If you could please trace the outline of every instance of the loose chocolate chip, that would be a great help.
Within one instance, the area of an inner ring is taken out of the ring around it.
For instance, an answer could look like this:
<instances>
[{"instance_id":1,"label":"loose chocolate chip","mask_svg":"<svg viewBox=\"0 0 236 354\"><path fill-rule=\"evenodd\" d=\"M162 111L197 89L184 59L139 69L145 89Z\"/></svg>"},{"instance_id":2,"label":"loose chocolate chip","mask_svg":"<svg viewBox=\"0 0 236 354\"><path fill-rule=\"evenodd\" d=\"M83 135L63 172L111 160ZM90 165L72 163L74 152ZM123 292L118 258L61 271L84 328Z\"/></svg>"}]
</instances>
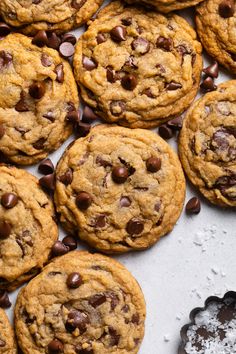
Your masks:
<instances>
[{"instance_id":1,"label":"loose chocolate chip","mask_svg":"<svg viewBox=\"0 0 236 354\"><path fill-rule=\"evenodd\" d=\"M140 220L136 218L133 218L127 223L126 230L130 235L137 235L141 233L144 229L143 221Z\"/></svg>"},{"instance_id":2,"label":"loose chocolate chip","mask_svg":"<svg viewBox=\"0 0 236 354\"><path fill-rule=\"evenodd\" d=\"M16 195L12 193L6 193L2 195L1 199L1 203L4 208L9 209L13 208L18 203L18 199L17 195Z\"/></svg>"},{"instance_id":3,"label":"loose chocolate chip","mask_svg":"<svg viewBox=\"0 0 236 354\"><path fill-rule=\"evenodd\" d=\"M75 250L77 247L77 241L73 236L67 235L69 236L65 236L62 241L62 242L65 246L69 247L70 250Z\"/></svg>"},{"instance_id":4,"label":"loose chocolate chip","mask_svg":"<svg viewBox=\"0 0 236 354\"><path fill-rule=\"evenodd\" d=\"M39 179L39 184L42 185L40 186L45 188L49 191L54 191L55 187L55 175L56 174L53 173L49 174Z\"/></svg>"},{"instance_id":5,"label":"loose chocolate chip","mask_svg":"<svg viewBox=\"0 0 236 354\"><path fill-rule=\"evenodd\" d=\"M5 341L0 339L0 348L2 348L6 346L6 342Z\"/></svg>"},{"instance_id":6,"label":"loose chocolate chip","mask_svg":"<svg viewBox=\"0 0 236 354\"><path fill-rule=\"evenodd\" d=\"M113 181L119 184L125 183L125 182L129 176L128 169L124 166L114 166L112 170L112 177Z\"/></svg>"},{"instance_id":7,"label":"loose chocolate chip","mask_svg":"<svg viewBox=\"0 0 236 354\"><path fill-rule=\"evenodd\" d=\"M98 119L99 119L99 118L89 106L85 106L83 111L82 120L82 121L86 123L90 123Z\"/></svg>"},{"instance_id":8,"label":"loose chocolate chip","mask_svg":"<svg viewBox=\"0 0 236 354\"><path fill-rule=\"evenodd\" d=\"M106 40L106 38L103 33L99 33L97 36L97 43L100 44L105 42Z\"/></svg>"},{"instance_id":9,"label":"loose chocolate chip","mask_svg":"<svg viewBox=\"0 0 236 354\"><path fill-rule=\"evenodd\" d=\"M118 42L118 43L126 40L126 38L127 32L125 27L121 26L117 26L113 28L110 32L111 37L113 41Z\"/></svg>"},{"instance_id":10,"label":"loose chocolate chip","mask_svg":"<svg viewBox=\"0 0 236 354\"><path fill-rule=\"evenodd\" d=\"M173 82L168 83L166 86L167 90L174 91L172 90L176 90L182 88L182 84L172 81Z\"/></svg>"},{"instance_id":11,"label":"loose chocolate chip","mask_svg":"<svg viewBox=\"0 0 236 354\"><path fill-rule=\"evenodd\" d=\"M15 107L15 110L19 112L25 112L29 111L29 108L26 101L26 94L22 91L20 95L20 100L18 102Z\"/></svg>"},{"instance_id":12,"label":"loose chocolate chip","mask_svg":"<svg viewBox=\"0 0 236 354\"><path fill-rule=\"evenodd\" d=\"M1 123L0 126L0 140L5 134L5 128Z\"/></svg>"},{"instance_id":13,"label":"loose chocolate chip","mask_svg":"<svg viewBox=\"0 0 236 354\"><path fill-rule=\"evenodd\" d=\"M124 197L126 196L122 197L121 196L120 203L120 207L129 207L131 205L131 201L129 197Z\"/></svg>"},{"instance_id":14,"label":"loose chocolate chip","mask_svg":"<svg viewBox=\"0 0 236 354\"><path fill-rule=\"evenodd\" d=\"M82 61L83 67L87 70L91 71L95 69L96 67L97 69L98 64L92 59L85 56L83 56Z\"/></svg>"},{"instance_id":15,"label":"loose chocolate chip","mask_svg":"<svg viewBox=\"0 0 236 354\"><path fill-rule=\"evenodd\" d=\"M0 22L0 37L3 37L8 35L11 31L10 25L9 27L6 23L3 22Z\"/></svg>"},{"instance_id":16,"label":"loose chocolate chip","mask_svg":"<svg viewBox=\"0 0 236 354\"><path fill-rule=\"evenodd\" d=\"M61 42L68 42L74 45L75 45L77 40L76 39L76 38L73 34L69 33L67 33L63 35L61 40L63 41Z\"/></svg>"},{"instance_id":17,"label":"loose chocolate chip","mask_svg":"<svg viewBox=\"0 0 236 354\"><path fill-rule=\"evenodd\" d=\"M201 208L200 200L196 197L191 198L187 203L186 206L186 212L190 214L198 214L200 212Z\"/></svg>"},{"instance_id":18,"label":"loose chocolate chip","mask_svg":"<svg viewBox=\"0 0 236 354\"><path fill-rule=\"evenodd\" d=\"M173 44L173 42L171 38L166 38L161 36L157 39L156 44L156 46L159 48L164 49L166 51L170 51Z\"/></svg>"},{"instance_id":19,"label":"loose chocolate chip","mask_svg":"<svg viewBox=\"0 0 236 354\"><path fill-rule=\"evenodd\" d=\"M223 0L219 5L219 12L220 16L224 18L228 18L233 16L235 11L235 4L234 0Z\"/></svg>"},{"instance_id":20,"label":"loose chocolate chip","mask_svg":"<svg viewBox=\"0 0 236 354\"><path fill-rule=\"evenodd\" d=\"M51 56L50 58L47 54L43 53L41 56L41 62L44 67L48 67L52 65L53 62Z\"/></svg>"},{"instance_id":21,"label":"loose chocolate chip","mask_svg":"<svg viewBox=\"0 0 236 354\"><path fill-rule=\"evenodd\" d=\"M201 84L200 87L204 92L208 92L213 91L217 89L217 87L214 83L214 81L212 77L209 76L205 78Z\"/></svg>"},{"instance_id":22,"label":"loose chocolate chip","mask_svg":"<svg viewBox=\"0 0 236 354\"><path fill-rule=\"evenodd\" d=\"M48 348L49 354L63 353L64 351L64 346L62 342L57 339L53 339L48 345Z\"/></svg>"},{"instance_id":23,"label":"loose chocolate chip","mask_svg":"<svg viewBox=\"0 0 236 354\"><path fill-rule=\"evenodd\" d=\"M173 132L171 128L170 128L165 124L164 124L160 126L159 129L159 134L163 139L167 140L173 137Z\"/></svg>"},{"instance_id":24,"label":"loose chocolate chip","mask_svg":"<svg viewBox=\"0 0 236 354\"><path fill-rule=\"evenodd\" d=\"M130 17L126 17L128 18L121 19L122 24L125 26L130 26L132 23L132 18Z\"/></svg>"},{"instance_id":25,"label":"loose chocolate chip","mask_svg":"<svg viewBox=\"0 0 236 354\"><path fill-rule=\"evenodd\" d=\"M123 114L121 113L124 113L126 109L126 105L125 102L121 101L113 101L110 103L110 107L111 113L115 116L119 116Z\"/></svg>"},{"instance_id":26,"label":"loose chocolate chip","mask_svg":"<svg viewBox=\"0 0 236 354\"><path fill-rule=\"evenodd\" d=\"M44 95L46 91L45 83L43 81L41 82L34 82L29 88L29 93L32 98L37 99L41 99Z\"/></svg>"},{"instance_id":27,"label":"loose chocolate chip","mask_svg":"<svg viewBox=\"0 0 236 354\"><path fill-rule=\"evenodd\" d=\"M48 39L47 46L54 49L58 50L61 42L60 38L56 35L57 34L53 32L48 34Z\"/></svg>"},{"instance_id":28,"label":"loose chocolate chip","mask_svg":"<svg viewBox=\"0 0 236 354\"><path fill-rule=\"evenodd\" d=\"M32 44L34 44L38 46L38 47L42 47L47 45L48 43L48 39L46 31L42 30L38 31L37 33L32 40Z\"/></svg>"},{"instance_id":29,"label":"loose chocolate chip","mask_svg":"<svg viewBox=\"0 0 236 354\"><path fill-rule=\"evenodd\" d=\"M58 180L63 183L63 184L67 186L67 185L71 184L71 183L73 179L73 173L71 169L68 169L64 174L58 177Z\"/></svg>"},{"instance_id":30,"label":"loose chocolate chip","mask_svg":"<svg viewBox=\"0 0 236 354\"><path fill-rule=\"evenodd\" d=\"M137 79L135 75L131 74L126 74L121 80L121 84L123 88L127 90L132 90L130 91L134 90L134 89L137 85Z\"/></svg>"},{"instance_id":31,"label":"loose chocolate chip","mask_svg":"<svg viewBox=\"0 0 236 354\"><path fill-rule=\"evenodd\" d=\"M177 117L167 122L167 126L173 130L173 131L177 131L181 130L183 122L183 116L178 116L180 117Z\"/></svg>"},{"instance_id":32,"label":"loose chocolate chip","mask_svg":"<svg viewBox=\"0 0 236 354\"><path fill-rule=\"evenodd\" d=\"M43 174L46 175L52 174L54 171L54 166L52 162L48 157L47 159L46 159L41 162L40 163L38 167L38 171Z\"/></svg>"},{"instance_id":33,"label":"loose chocolate chip","mask_svg":"<svg viewBox=\"0 0 236 354\"><path fill-rule=\"evenodd\" d=\"M85 210L89 208L89 207L92 203L92 198L90 194L86 192L83 191L79 193L76 198L76 203L77 207L81 210Z\"/></svg>"},{"instance_id":34,"label":"loose chocolate chip","mask_svg":"<svg viewBox=\"0 0 236 354\"><path fill-rule=\"evenodd\" d=\"M68 288L75 289L79 287L82 283L82 278L80 274L75 272L70 274L69 275L67 279L66 283L68 287Z\"/></svg>"},{"instance_id":35,"label":"loose chocolate chip","mask_svg":"<svg viewBox=\"0 0 236 354\"><path fill-rule=\"evenodd\" d=\"M146 162L146 167L148 171L153 173L159 171L161 167L161 159L156 157L150 157Z\"/></svg>"},{"instance_id":36,"label":"loose chocolate chip","mask_svg":"<svg viewBox=\"0 0 236 354\"><path fill-rule=\"evenodd\" d=\"M90 297L88 301L88 302L92 307L96 308L106 302L106 298L105 294L101 293L102 294L96 294Z\"/></svg>"},{"instance_id":37,"label":"loose chocolate chip","mask_svg":"<svg viewBox=\"0 0 236 354\"><path fill-rule=\"evenodd\" d=\"M89 124L83 122L79 122L76 126L76 132L79 138L80 137L84 137L88 135L90 131L91 127Z\"/></svg>"},{"instance_id":38,"label":"loose chocolate chip","mask_svg":"<svg viewBox=\"0 0 236 354\"><path fill-rule=\"evenodd\" d=\"M67 321L65 326L68 332L72 332L77 328L79 329L80 333L80 335L84 333L87 329L87 326L90 322L88 315L84 312L78 310L74 310L70 312L69 312Z\"/></svg>"},{"instance_id":39,"label":"loose chocolate chip","mask_svg":"<svg viewBox=\"0 0 236 354\"><path fill-rule=\"evenodd\" d=\"M203 72L208 76L213 77L211 78L216 78L218 77L219 69L218 63L215 61L214 63L203 69Z\"/></svg>"},{"instance_id":40,"label":"loose chocolate chip","mask_svg":"<svg viewBox=\"0 0 236 354\"><path fill-rule=\"evenodd\" d=\"M63 64L60 64L56 66L54 71L56 74L56 79L59 83L63 83L64 81L64 71Z\"/></svg>"},{"instance_id":41,"label":"loose chocolate chip","mask_svg":"<svg viewBox=\"0 0 236 354\"><path fill-rule=\"evenodd\" d=\"M8 237L11 233L11 226L8 222L4 221L0 221L0 239L4 239Z\"/></svg>"},{"instance_id":42,"label":"loose chocolate chip","mask_svg":"<svg viewBox=\"0 0 236 354\"><path fill-rule=\"evenodd\" d=\"M64 42L59 46L59 51L60 53L64 58L68 58L72 56L73 54L74 56L75 49L72 43L68 42Z\"/></svg>"},{"instance_id":43,"label":"loose chocolate chip","mask_svg":"<svg viewBox=\"0 0 236 354\"><path fill-rule=\"evenodd\" d=\"M69 252L70 251L69 247L64 244L60 241L59 240L55 242L52 248L52 256L54 257L61 256Z\"/></svg>"},{"instance_id":44,"label":"loose chocolate chip","mask_svg":"<svg viewBox=\"0 0 236 354\"><path fill-rule=\"evenodd\" d=\"M3 290L0 290L0 307L3 308L9 308L11 305L11 301L10 303L9 297L7 292Z\"/></svg>"},{"instance_id":45,"label":"loose chocolate chip","mask_svg":"<svg viewBox=\"0 0 236 354\"><path fill-rule=\"evenodd\" d=\"M132 49L136 51L136 52L140 54L144 54L150 51L150 45L149 41L144 38L140 37L137 38L132 41L131 45Z\"/></svg>"},{"instance_id":46,"label":"loose chocolate chip","mask_svg":"<svg viewBox=\"0 0 236 354\"><path fill-rule=\"evenodd\" d=\"M80 120L80 112L78 111L71 111L67 113L66 118L67 121L74 124L78 124Z\"/></svg>"},{"instance_id":47,"label":"loose chocolate chip","mask_svg":"<svg viewBox=\"0 0 236 354\"><path fill-rule=\"evenodd\" d=\"M101 228L105 227L106 223L106 216L104 215L98 215L94 220L94 227L97 228Z\"/></svg>"}]
</instances>

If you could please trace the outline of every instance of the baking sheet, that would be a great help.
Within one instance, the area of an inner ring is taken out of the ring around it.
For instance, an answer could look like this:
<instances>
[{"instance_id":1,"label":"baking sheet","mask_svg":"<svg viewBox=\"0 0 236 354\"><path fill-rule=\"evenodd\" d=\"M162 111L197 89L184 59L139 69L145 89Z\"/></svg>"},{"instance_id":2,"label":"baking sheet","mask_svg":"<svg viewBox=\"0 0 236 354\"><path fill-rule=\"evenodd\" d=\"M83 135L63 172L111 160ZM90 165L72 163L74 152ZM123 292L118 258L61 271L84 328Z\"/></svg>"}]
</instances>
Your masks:
<instances>
[{"instance_id":1,"label":"baking sheet","mask_svg":"<svg viewBox=\"0 0 236 354\"><path fill-rule=\"evenodd\" d=\"M150 249L145 251L130 253L114 257L125 265L137 279L144 293L147 306L146 333L139 354L176 354L180 340L179 333L182 326L188 322L188 314L195 307L202 306L207 297L213 295L222 296L228 290L236 290L236 222L235 211L220 209L208 203L188 182L186 200L193 196L200 196L202 209L200 215L188 216L183 212L174 230ZM73 139L72 137L64 143L62 147L48 157L56 164L66 147ZM193 24L194 13L192 9L177 12L186 18L189 22ZM221 69L216 84L234 78ZM10 294L12 306L7 312L12 320L15 300L18 292ZM37 165L26 169L38 177L43 176L38 174ZM176 149L176 138L167 141ZM211 62L208 57L204 55L205 67ZM77 30L73 32L78 38L83 30ZM60 229L60 240L66 234ZM79 249L87 247L80 244Z\"/></svg>"}]
</instances>

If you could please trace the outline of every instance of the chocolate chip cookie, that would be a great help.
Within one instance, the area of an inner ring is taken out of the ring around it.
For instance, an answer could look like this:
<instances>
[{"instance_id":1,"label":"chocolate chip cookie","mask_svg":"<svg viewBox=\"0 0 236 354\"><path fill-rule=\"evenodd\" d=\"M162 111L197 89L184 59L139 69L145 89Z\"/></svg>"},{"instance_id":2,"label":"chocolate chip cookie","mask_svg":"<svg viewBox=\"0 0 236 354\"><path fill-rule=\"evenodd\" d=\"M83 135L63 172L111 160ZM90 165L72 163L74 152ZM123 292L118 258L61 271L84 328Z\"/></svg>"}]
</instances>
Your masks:
<instances>
[{"instance_id":1,"label":"chocolate chip cookie","mask_svg":"<svg viewBox=\"0 0 236 354\"><path fill-rule=\"evenodd\" d=\"M195 96L199 85L200 74L202 66L201 45L196 39L196 33L184 19L176 15L170 15L166 17L153 11L149 11L142 8L128 7L116 0L100 12L97 19L93 22L77 43L76 51L74 59L75 77L80 87L82 96L86 103L93 107L95 113L108 122L113 122L133 128L150 128L156 126L181 113L188 107Z\"/></svg>"},{"instance_id":2,"label":"chocolate chip cookie","mask_svg":"<svg viewBox=\"0 0 236 354\"><path fill-rule=\"evenodd\" d=\"M192 182L210 202L222 206L236 206L236 81L229 81L219 85L217 90L206 94L193 104L185 118L180 137L179 147L180 155L185 171Z\"/></svg>"},{"instance_id":3,"label":"chocolate chip cookie","mask_svg":"<svg viewBox=\"0 0 236 354\"><path fill-rule=\"evenodd\" d=\"M204 0L183 0L185 1L178 0L180 1L172 0L126 0L129 4L135 3L150 7L156 8L159 12L167 13L172 11L179 10L193 6L199 3Z\"/></svg>"},{"instance_id":4,"label":"chocolate chip cookie","mask_svg":"<svg viewBox=\"0 0 236 354\"><path fill-rule=\"evenodd\" d=\"M47 30L54 31L59 33L68 31L81 25L84 23L97 11L103 0L28 0L1 0L0 5L0 13L6 22L12 26L17 27L26 34L34 34L39 30Z\"/></svg>"},{"instance_id":5,"label":"chocolate chip cookie","mask_svg":"<svg viewBox=\"0 0 236 354\"><path fill-rule=\"evenodd\" d=\"M5 312L0 308L0 353L3 354L15 354L17 353L15 340L14 338L14 334L12 328Z\"/></svg>"},{"instance_id":6,"label":"chocolate chip cookie","mask_svg":"<svg viewBox=\"0 0 236 354\"><path fill-rule=\"evenodd\" d=\"M142 292L137 282L124 266L112 259L98 254L90 254L86 252L75 251L56 259L44 268L43 272L31 281L20 293L17 300L15 311L15 320L16 332L20 347L25 354L49 353L82 354L133 354L137 353L144 334L145 304Z\"/></svg>"},{"instance_id":7,"label":"chocolate chip cookie","mask_svg":"<svg viewBox=\"0 0 236 354\"><path fill-rule=\"evenodd\" d=\"M197 7L197 12L196 21L198 34L203 45L208 53L221 64L233 73L236 74L236 37L235 33L236 13L236 6L234 0L208 0L205 1Z\"/></svg>"},{"instance_id":8,"label":"chocolate chip cookie","mask_svg":"<svg viewBox=\"0 0 236 354\"><path fill-rule=\"evenodd\" d=\"M53 219L54 215L54 209L51 201L41 189L36 178L27 172L10 166L0 165L0 262L0 289L14 290L18 286L32 277L41 269L47 260L52 246L56 240L58 235L57 227Z\"/></svg>"},{"instance_id":9,"label":"chocolate chip cookie","mask_svg":"<svg viewBox=\"0 0 236 354\"><path fill-rule=\"evenodd\" d=\"M60 57L57 51L46 47L40 48L32 44L30 38L20 34L12 34L0 41L0 73L1 77L0 84L0 151L4 154L11 160L17 163L26 165L35 163L47 156L49 152L56 150L68 137L72 132L72 125L66 119L69 112L77 110L79 102L77 88L70 65Z\"/></svg>"},{"instance_id":10,"label":"chocolate chip cookie","mask_svg":"<svg viewBox=\"0 0 236 354\"><path fill-rule=\"evenodd\" d=\"M65 228L72 232L78 232L79 237L94 247L105 252L126 252L132 250L140 250L151 246L162 236L171 231L181 212L185 191L185 181L180 163L176 155L167 143L151 131L136 129L132 130L122 127L101 125L92 129L87 137L79 139L65 152L56 169L57 178L55 196L56 207Z\"/></svg>"}]
</instances>

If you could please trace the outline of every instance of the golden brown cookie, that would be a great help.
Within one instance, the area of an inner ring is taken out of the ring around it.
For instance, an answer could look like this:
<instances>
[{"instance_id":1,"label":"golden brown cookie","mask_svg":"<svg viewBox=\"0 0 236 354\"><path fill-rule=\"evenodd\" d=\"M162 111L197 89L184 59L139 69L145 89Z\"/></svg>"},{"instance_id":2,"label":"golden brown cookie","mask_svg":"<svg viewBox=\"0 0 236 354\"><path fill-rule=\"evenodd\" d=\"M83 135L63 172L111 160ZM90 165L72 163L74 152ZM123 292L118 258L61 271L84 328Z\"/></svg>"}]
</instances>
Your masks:
<instances>
[{"instance_id":1,"label":"golden brown cookie","mask_svg":"<svg viewBox=\"0 0 236 354\"><path fill-rule=\"evenodd\" d=\"M16 354L17 352L16 348L15 337L10 323L7 316L4 311L0 307L0 353L3 354Z\"/></svg>"},{"instance_id":2,"label":"golden brown cookie","mask_svg":"<svg viewBox=\"0 0 236 354\"><path fill-rule=\"evenodd\" d=\"M130 4L137 4L146 6L157 9L157 10L161 12L166 13L177 10L179 10L197 5L199 3L204 0L183 0L185 1L179 0L180 1L172 0L125 0Z\"/></svg>"}]
</instances>

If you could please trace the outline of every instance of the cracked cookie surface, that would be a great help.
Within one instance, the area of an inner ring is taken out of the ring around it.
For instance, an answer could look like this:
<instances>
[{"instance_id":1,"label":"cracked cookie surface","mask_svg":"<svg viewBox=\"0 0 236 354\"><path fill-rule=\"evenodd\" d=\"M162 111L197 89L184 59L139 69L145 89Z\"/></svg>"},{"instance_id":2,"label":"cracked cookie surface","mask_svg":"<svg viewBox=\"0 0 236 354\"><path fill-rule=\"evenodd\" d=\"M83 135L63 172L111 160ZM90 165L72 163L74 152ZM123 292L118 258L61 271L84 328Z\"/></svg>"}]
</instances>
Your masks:
<instances>
[{"instance_id":1,"label":"cracked cookie surface","mask_svg":"<svg viewBox=\"0 0 236 354\"><path fill-rule=\"evenodd\" d=\"M234 0L208 0L205 1L197 7L197 13L196 17L197 31L201 41L207 52L216 60L234 74L236 74L236 37L235 33L236 19L236 6Z\"/></svg>"},{"instance_id":2,"label":"cracked cookie surface","mask_svg":"<svg viewBox=\"0 0 236 354\"><path fill-rule=\"evenodd\" d=\"M46 194L41 189L36 178L27 172L10 166L1 165L0 168L0 261L0 289L4 289L13 290L21 284L29 279L39 271L47 261L53 243L57 240L58 234L57 226L53 220L54 214L53 204Z\"/></svg>"},{"instance_id":3,"label":"cracked cookie surface","mask_svg":"<svg viewBox=\"0 0 236 354\"><path fill-rule=\"evenodd\" d=\"M99 125L92 129L88 136L77 140L66 150L59 163L56 170L57 177L55 195L55 203L62 223L70 232L78 232L79 237L94 247L105 252L125 252L131 250L140 250L151 246L162 236L172 230L181 212L185 191L185 181L180 163L176 155L166 142L152 132L139 129L132 130L123 127Z\"/></svg>"},{"instance_id":4,"label":"cracked cookie surface","mask_svg":"<svg viewBox=\"0 0 236 354\"><path fill-rule=\"evenodd\" d=\"M0 307L0 353L3 354L15 354L17 353L15 340L14 338L14 334L10 323L5 312Z\"/></svg>"},{"instance_id":5,"label":"cracked cookie surface","mask_svg":"<svg viewBox=\"0 0 236 354\"><path fill-rule=\"evenodd\" d=\"M27 34L34 34L39 30L46 30L55 31L59 33L68 31L74 28L78 27L84 23L97 11L103 0L24 0L1 0L0 5L0 13L7 23L15 27L20 27L20 30Z\"/></svg>"},{"instance_id":6,"label":"cracked cookie surface","mask_svg":"<svg viewBox=\"0 0 236 354\"><path fill-rule=\"evenodd\" d=\"M204 0L186 0L182 1L170 0L126 0L127 3L132 4L138 4L155 8L159 11L165 13L171 12L172 11L179 10L197 5L199 3Z\"/></svg>"},{"instance_id":7,"label":"cracked cookie surface","mask_svg":"<svg viewBox=\"0 0 236 354\"><path fill-rule=\"evenodd\" d=\"M75 354L120 354L137 353L144 334L145 304L142 292L137 282L124 266L112 259L98 254L89 254L88 252L74 251L53 261L21 291L18 297L15 310L15 320L16 332L20 346L25 354L48 353L54 353L53 348L60 348L56 353Z\"/></svg>"},{"instance_id":8,"label":"cracked cookie surface","mask_svg":"<svg viewBox=\"0 0 236 354\"><path fill-rule=\"evenodd\" d=\"M134 128L150 128L159 125L184 111L195 97L198 89L202 64L201 45L196 39L196 33L184 19L176 15L165 16L143 8L127 7L116 0L101 11L96 19L78 41L74 58L75 77L80 87L82 96L86 103L93 107L94 111L106 121Z\"/></svg>"},{"instance_id":9,"label":"cracked cookie surface","mask_svg":"<svg viewBox=\"0 0 236 354\"><path fill-rule=\"evenodd\" d=\"M49 152L56 150L68 137L72 132L72 125L66 119L68 112L77 109L79 104L77 88L70 65L60 57L57 51L46 47L40 48L32 44L30 38L20 34L12 34L0 41L0 72L1 76L0 85L0 151L15 163L27 165L35 163L47 156Z\"/></svg>"},{"instance_id":10,"label":"cracked cookie surface","mask_svg":"<svg viewBox=\"0 0 236 354\"><path fill-rule=\"evenodd\" d=\"M216 91L208 93L194 103L186 116L180 136L179 147L180 157L182 161L184 169L192 183L198 188L207 199L213 203L222 206L236 206L236 81L232 80L219 85Z\"/></svg>"}]
</instances>

